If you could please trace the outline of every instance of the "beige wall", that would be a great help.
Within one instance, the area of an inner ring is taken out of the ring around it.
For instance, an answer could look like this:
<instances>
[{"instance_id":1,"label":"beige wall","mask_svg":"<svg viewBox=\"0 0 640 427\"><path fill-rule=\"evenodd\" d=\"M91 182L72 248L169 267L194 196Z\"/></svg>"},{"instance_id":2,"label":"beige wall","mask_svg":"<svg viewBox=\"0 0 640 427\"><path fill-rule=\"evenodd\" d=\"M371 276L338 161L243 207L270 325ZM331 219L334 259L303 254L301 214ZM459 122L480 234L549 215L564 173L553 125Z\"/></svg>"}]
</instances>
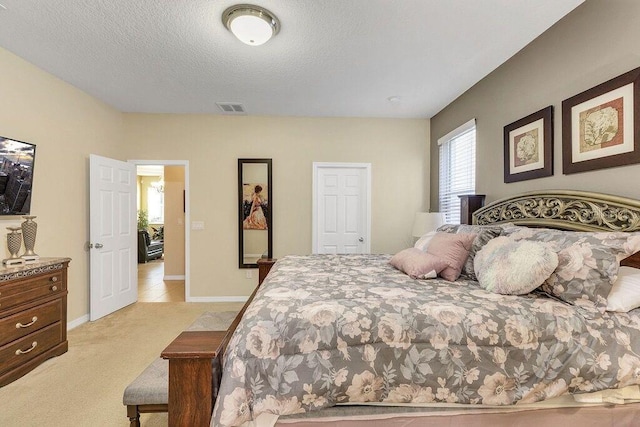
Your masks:
<instances>
[{"instance_id":1,"label":"beige wall","mask_svg":"<svg viewBox=\"0 0 640 427\"><path fill-rule=\"evenodd\" d=\"M428 160L429 120L417 120L268 117L240 117L193 115L163 115L125 114L124 156L128 158L148 158L150 152L158 160L184 159L189 161L190 175L191 221L205 221L205 230L191 230L191 294L196 297L248 295L255 285L256 278L246 279L244 271L238 269L237 158L273 158L273 199L274 255L280 257L289 254L305 254L311 252L311 198L312 162L372 162L372 251L393 253L411 244L410 232L415 212L428 208L428 192L426 183Z\"/></svg>"},{"instance_id":2,"label":"beige wall","mask_svg":"<svg viewBox=\"0 0 640 427\"><path fill-rule=\"evenodd\" d=\"M41 256L67 256L73 259L69 273L68 317L71 322L86 316L89 308L89 254L85 248L89 236L88 169L89 153L122 160L131 159L188 160L191 174L191 220L205 221L205 231L191 230L192 295L199 297L249 295L257 278L246 279L244 272L237 268L237 157L265 157L273 159L274 187L274 250L277 257L295 253L309 253L311 248L311 163L315 161L338 162L371 162L373 170L372 219L372 252L395 252L411 244L410 230L415 211L428 209L428 154L429 120L355 119L200 116L196 115L149 115L123 114L0 48L3 77L0 81L0 135L37 144L34 177L32 211L39 225L36 250ZM0 219L0 227L18 224L22 218Z\"/></svg>"},{"instance_id":3,"label":"beige wall","mask_svg":"<svg viewBox=\"0 0 640 427\"><path fill-rule=\"evenodd\" d=\"M640 164L569 175L562 175L561 104L563 100L635 68L640 66L640 0L588 0L487 77L477 84L431 119L431 206L437 206L438 188L438 164L437 139L471 118L477 118L477 193L486 194L489 201L506 196L539 189L571 189L604 192L640 199L640 186L628 184L636 181L640 175ZM549 105L554 105L554 176L508 184L503 183L503 127Z\"/></svg>"},{"instance_id":4,"label":"beige wall","mask_svg":"<svg viewBox=\"0 0 640 427\"><path fill-rule=\"evenodd\" d=\"M165 276L184 276L185 272L185 214L183 210L183 192L185 188L185 170L184 166L164 166L164 172L165 190L164 195L165 199L164 222L164 272Z\"/></svg>"},{"instance_id":5,"label":"beige wall","mask_svg":"<svg viewBox=\"0 0 640 427\"><path fill-rule=\"evenodd\" d=\"M119 159L122 127L122 115L117 111L10 53L0 47L0 63L2 67L2 77L0 81L0 135L36 144L36 152L31 210L32 214L37 216L38 229L35 251L42 256L62 256L72 258L69 271L68 317L71 321L87 314L89 305L88 266L89 253L84 249L89 236L88 185L88 157L90 153ZM18 223L23 219L18 217L0 218L0 230L5 231L4 227ZM3 233L2 253L6 257L6 240Z\"/></svg>"}]
</instances>

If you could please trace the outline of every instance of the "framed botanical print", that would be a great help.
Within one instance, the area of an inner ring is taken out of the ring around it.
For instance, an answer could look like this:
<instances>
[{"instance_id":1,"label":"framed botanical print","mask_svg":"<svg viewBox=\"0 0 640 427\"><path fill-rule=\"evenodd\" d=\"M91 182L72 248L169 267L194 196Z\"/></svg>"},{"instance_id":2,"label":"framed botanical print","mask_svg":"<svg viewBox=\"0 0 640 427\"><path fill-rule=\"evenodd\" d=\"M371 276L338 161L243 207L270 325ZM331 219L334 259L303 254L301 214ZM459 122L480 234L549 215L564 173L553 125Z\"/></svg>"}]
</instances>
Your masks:
<instances>
[{"instance_id":1,"label":"framed botanical print","mask_svg":"<svg viewBox=\"0 0 640 427\"><path fill-rule=\"evenodd\" d=\"M504 127L504 182L508 183L544 177L553 175L553 107L549 106Z\"/></svg>"},{"instance_id":2,"label":"framed botanical print","mask_svg":"<svg viewBox=\"0 0 640 427\"><path fill-rule=\"evenodd\" d=\"M569 174L636 163L640 163L640 67L570 98L562 102L563 174Z\"/></svg>"}]
</instances>

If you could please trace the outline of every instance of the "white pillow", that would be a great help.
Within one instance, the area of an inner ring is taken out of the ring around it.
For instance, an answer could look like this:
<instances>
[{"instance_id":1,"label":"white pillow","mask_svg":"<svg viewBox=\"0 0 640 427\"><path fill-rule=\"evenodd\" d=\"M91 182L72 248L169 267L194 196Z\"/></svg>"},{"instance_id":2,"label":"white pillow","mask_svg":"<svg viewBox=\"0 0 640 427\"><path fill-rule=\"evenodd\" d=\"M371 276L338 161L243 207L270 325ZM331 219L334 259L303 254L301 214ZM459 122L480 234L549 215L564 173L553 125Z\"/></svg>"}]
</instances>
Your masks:
<instances>
[{"instance_id":1,"label":"white pillow","mask_svg":"<svg viewBox=\"0 0 640 427\"><path fill-rule=\"evenodd\" d=\"M490 240L476 255L474 262L474 269L480 286L491 292L509 295L520 295L529 293L538 287L551 275L558 265L558 257L546 243L527 241L514 241L506 237L502 236Z\"/></svg>"},{"instance_id":2,"label":"white pillow","mask_svg":"<svg viewBox=\"0 0 640 427\"><path fill-rule=\"evenodd\" d=\"M436 235L436 231L432 231L425 234L419 239L418 239L414 245L414 248L420 249L421 251L426 252L427 249L432 238Z\"/></svg>"},{"instance_id":3,"label":"white pillow","mask_svg":"<svg viewBox=\"0 0 640 427\"><path fill-rule=\"evenodd\" d=\"M633 309L640 307L640 270L635 268L624 266L619 267L618 276L607 298L607 311L622 312L627 312Z\"/></svg>"}]
</instances>

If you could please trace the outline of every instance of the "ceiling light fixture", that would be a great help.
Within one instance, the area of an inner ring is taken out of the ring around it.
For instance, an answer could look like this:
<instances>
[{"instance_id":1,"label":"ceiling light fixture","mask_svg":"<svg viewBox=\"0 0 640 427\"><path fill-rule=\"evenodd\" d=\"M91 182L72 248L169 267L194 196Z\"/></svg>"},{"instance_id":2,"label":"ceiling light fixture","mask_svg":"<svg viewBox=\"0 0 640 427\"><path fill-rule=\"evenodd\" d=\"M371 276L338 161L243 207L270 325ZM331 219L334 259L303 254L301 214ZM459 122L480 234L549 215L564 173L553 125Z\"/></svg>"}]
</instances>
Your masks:
<instances>
[{"instance_id":1,"label":"ceiling light fixture","mask_svg":"<svg viewBox=\"0 0 640 427\"><path fill-rule=\"evenodd\" d=\"M263 7L246 4L241 4L227 8L222 15L222 20L226 28L230 31L241 41L246 44L253 46L258 46L265 43L280 31L280 22L273 14Z\"/></svg>"}]
</instances>

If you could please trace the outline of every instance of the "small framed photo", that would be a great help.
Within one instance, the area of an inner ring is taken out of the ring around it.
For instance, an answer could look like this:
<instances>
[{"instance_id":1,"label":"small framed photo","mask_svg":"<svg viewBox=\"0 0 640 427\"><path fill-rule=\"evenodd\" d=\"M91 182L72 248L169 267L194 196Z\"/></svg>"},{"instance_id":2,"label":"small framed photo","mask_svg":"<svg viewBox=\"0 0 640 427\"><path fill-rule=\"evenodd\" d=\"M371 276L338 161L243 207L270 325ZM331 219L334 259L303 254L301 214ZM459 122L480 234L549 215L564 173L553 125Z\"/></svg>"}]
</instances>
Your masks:
<instances>
[{"instance_id":1,"label":"small framed photo","mask_svg":"<svg viewBox=\"0 0 640 427\"><path fill-rule=\"evenodd\" d=\"M635 69L597 86L563 101L562 105L563 165L563 174L569 174L636 163L640 163L640 68Z\"/></svg>"},{"instance_id":2,"label":"small framed photo","mask_svg":"<svg viewBox=\"0 0 640 427\"><path fill-rule=\"evenodd\" d=\"M544 177L553 175L553 107L549 106L504 127L504 182L508 183Z\"/></svg>"}]
</instances>

